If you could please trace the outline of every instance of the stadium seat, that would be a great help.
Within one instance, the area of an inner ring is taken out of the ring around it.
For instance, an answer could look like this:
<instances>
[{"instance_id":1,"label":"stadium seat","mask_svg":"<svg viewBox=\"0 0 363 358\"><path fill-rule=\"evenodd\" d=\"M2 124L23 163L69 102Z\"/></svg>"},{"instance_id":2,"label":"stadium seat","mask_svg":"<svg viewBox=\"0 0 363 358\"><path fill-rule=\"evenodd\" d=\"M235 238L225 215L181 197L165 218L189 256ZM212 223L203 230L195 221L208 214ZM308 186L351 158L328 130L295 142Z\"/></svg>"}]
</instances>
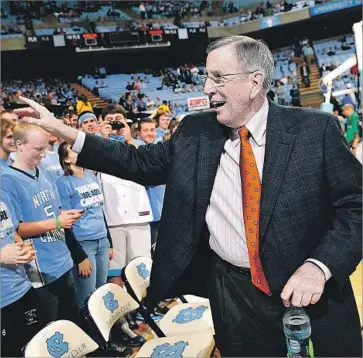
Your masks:
<instances>
[{"instance_id":1,"label":"stadium seat","mask_svg":"<svg viewBox=\"0 0 363 358\"><path fill-rule=\"evenodd\" d=\"M184 303L178 304L171 308L161 319L158 324L153 321L144 303L144 299L150 283L150 275L152 264L152 259L145 257L137 257L130 261L122 271L122 278L129 293L140 305L140 312L146 322L158 337L173 336L181 333L197 331L205 329L210 329L214 333L214 329L209 300L195 297L197 296L188 295L190 300L195 300L194 303Z\"/></svg>"},{"instance_id":2,"label":"stadium seat","mask_svg":"<svg viewBox=\"0 0 363 358\"><path fill-rule=\"evenodd\" d=\"M99 288L88 298L85 310L85 318L91 331L93 336L100 346L102 351L102 356L107 355L112 355L119 352L125 352L124 347L121 347L110 338L112 328L117 321L128 313L137 309L139 305L124 289L117 285L112 283L107 283Z\"/></svg>"},{"instance_id":3,"label":"stadium seat","mask_svg":"<svg viewBox=\"0 0 363 358\"><path fill-rule=\"evenodd\" d=\"M60 320L51 323L44 328L33 337L26 347L24 355L26 357L60 357L64 355L76 358L79 357L83 357L90 353L95 351L99 347L97 343L87 335L84 331L71 321L64 320Z\"/></svg>"},{"instance_id":4,"label":"stadium seat","mask_svg":"<svg viewBox=\"0 0 363 358\"><path fill-rule=\"evenodd\" d=\"M208 301L204 303L188 303L176 305L171 308L159 322L158 325L167 337L206 330L210 331L214 336L214 328L210 305Z\"/></svg>"},{"instance_id":5,"label":"stadium seat","mask_svg":"<svg viewBox=\"0 0 363 358\"><path fill-rule=\"evenodd\" d=\"M134 357L153 357L161 355L171 357L210 357L214 348L214 341L213 336L210 331L201 331L196 333L180 335L178 336L153 339L145 343Z\"/></svg>"},{"instance_id":6,"label":"stadium seat","mask_svg":"<svg viewBox=\"0 0 363 358\"><path fill-rule=\"evenodd\" d=\"M203 303L209 304L209 299L192 295L184 295L177 299L176 301L178 304L187 303L200 303L205 304Z\"/></svg>"}]
</instances>

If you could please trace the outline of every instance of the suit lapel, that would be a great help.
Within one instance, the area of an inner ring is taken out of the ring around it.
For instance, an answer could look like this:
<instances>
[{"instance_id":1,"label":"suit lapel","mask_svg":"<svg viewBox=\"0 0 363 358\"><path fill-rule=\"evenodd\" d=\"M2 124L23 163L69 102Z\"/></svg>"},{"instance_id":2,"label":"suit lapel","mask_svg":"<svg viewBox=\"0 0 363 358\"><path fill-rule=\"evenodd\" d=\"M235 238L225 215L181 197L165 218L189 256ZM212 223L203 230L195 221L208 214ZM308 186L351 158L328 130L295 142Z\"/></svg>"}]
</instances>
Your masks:
<instances>
[{"instance_id":1,"label":"suit lapel","mask_svg":"<svg viewBox=\"0 0 363 358\"><path fill-rule=\"evenodd\" d=\"M223 151L224 145L228 137L229 129L221 125L216 119L215 114L212 114L205 120L209 123L205 123L200 127L203 129L200 137L198 149L197 169L196 192L196 233L199 237L200 230L205 222L206 211L209 204L212 190L218 166L220 162L221 155Z\"/></svg>"},{"instance_id":2,"label":"suit lapel","mask_svg":"<svg viewBox=\"0 0 363 358\"><path fill-rule=\"evenodd\" d=\"M260 218L260 242L262 243L279 193L279 189L282 182L289 158L295 135L287 132L291 125L283 109L270 102L266 133L266 146L262 184L262 192Z\"/></svg>"}]
</instances>

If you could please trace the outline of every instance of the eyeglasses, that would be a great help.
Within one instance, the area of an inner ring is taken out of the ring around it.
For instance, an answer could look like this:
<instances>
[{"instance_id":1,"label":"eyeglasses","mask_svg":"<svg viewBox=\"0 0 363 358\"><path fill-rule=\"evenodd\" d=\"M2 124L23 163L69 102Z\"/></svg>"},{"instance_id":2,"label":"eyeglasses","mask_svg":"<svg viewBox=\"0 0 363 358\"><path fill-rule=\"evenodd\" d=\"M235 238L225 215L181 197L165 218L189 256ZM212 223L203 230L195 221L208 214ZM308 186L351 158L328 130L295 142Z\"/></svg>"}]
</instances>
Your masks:
<instances>
[{"instance_id":1,"label":"eyeglasses","mask_svg":"<svg viewBox=\"0 0 363 358\"><path fill-rule=\"evenodd\" d=\"M222 87L225 85L226 81L229 76L239 75L250 74L255 72L259 70L255 70L253 71L236 73L222 74L218 74L213 77L211 77L208 75L202 75L201 77L202 85L205 86L208 79L210 79L215 87Z\"/></svg>"}]
</instances>

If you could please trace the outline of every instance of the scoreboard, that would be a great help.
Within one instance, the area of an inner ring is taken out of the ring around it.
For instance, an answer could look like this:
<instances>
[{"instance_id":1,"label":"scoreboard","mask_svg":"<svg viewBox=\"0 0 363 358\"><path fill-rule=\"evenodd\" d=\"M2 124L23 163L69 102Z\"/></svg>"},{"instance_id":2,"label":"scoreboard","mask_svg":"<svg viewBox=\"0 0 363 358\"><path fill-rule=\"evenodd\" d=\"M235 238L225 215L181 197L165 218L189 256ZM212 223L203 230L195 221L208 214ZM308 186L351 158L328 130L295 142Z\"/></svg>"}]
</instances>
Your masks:
<instances>
[{"instance_id":1,"label":"scoreboard","mask_svg":"<svg viewBox=\"0 0 363 358\"><path fill-rule=\"evenodd\" d=\"M32 50L40 49L69 48L75 49L77 47L81 48L98 47L111 48L124 47L136 45L140 45L181 41L193 39L198 40L207 38L207 28L190 28L186 29L167 29L128 31L124 31L100 33L62 34L36 36L26 37L26 48Z\"/></svg>"}]
</instances>

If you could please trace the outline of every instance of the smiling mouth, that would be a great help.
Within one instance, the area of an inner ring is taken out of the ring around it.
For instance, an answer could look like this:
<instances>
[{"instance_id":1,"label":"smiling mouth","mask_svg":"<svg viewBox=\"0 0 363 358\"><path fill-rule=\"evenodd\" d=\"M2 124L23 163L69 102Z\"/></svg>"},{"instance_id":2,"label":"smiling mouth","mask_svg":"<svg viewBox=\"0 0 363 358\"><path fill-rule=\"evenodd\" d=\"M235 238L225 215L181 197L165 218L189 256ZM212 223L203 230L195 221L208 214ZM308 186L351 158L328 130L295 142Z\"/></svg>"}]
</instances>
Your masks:
<instances>
[{"instance_id":1,"label":"smiling mouth","mask_svg":"<svg viewBox=\"0 0 363 358\"><path fill-rule=\"evenodd\" d=\"M212 109L213 108L217 109L221 107L226 103L224 102L211 102Z\"/></svg>"}]
</instances>

